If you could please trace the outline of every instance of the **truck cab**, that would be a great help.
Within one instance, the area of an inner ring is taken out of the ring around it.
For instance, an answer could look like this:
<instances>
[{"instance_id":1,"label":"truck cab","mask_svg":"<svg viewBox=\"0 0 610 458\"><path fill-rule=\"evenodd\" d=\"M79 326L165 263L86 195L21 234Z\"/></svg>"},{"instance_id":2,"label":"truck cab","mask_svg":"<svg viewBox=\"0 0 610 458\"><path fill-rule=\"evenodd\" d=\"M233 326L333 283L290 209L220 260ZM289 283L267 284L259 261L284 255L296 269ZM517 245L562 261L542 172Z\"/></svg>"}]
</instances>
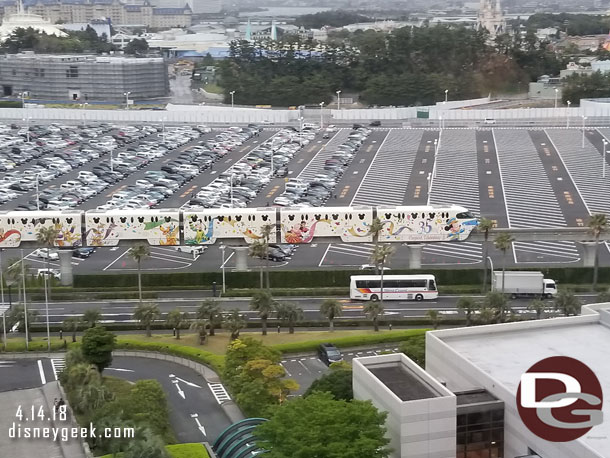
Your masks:
<instances>
[{"instance_id":1,"label":"truck cab","mask_svg":"<svg viewBox=\"0 0 610 458\"><path fill-rule=\"evenodd\" d=\"M544 290L544 294L547 298L551 298L556 296L557 292L557 288L555 280L543 278Z\"/></svg>"}]
</instances>

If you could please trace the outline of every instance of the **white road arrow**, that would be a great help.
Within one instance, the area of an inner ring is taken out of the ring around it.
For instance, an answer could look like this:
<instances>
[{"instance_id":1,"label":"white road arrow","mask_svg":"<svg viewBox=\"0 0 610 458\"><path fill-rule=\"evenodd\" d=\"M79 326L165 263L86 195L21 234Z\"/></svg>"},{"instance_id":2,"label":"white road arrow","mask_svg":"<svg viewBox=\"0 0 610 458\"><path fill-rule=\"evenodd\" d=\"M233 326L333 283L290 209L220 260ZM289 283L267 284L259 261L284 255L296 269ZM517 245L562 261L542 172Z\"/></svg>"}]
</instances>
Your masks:
<instances>
[{"instance_id":1,"label":"white road arrow","mask_svg":"<svg viewBox=\"0 0 610 458\"><path fill-rule=\"evenodd\" d=\"M196 384L185 380L178 377L175 377L175 379L184 383L189 386L197 388L201 388L202 387Z\"/></svg>"},{"instance_id":2,"label":"white road arrow","mask_svg":"<svg viewBox=\"0 0 610 458\"><path fill-rule=\"evenodd\" d=\"M198 414L191 414L191 417L194 418L197 424L198 428L203 435L207 437L206 431L204 426L202 425L201 424L198 418Z\"/></svg>"},{"instance_id":3,"label":"white road arrow","mask_svg":"<svg viewBox=\"0 0 610 458\"><path fill-rule=\"evenodd\" d=\"M183 391L181 389L179 385L179 381L177 380L173 380L173 382L175 385L178 391L178 394L184 399L185 399L185 395Z\"/></svg>"},{"instance_id":4,"label":"white road arrow","mask_svg":"<svg viewBox=\"0 0 610 458\"><path fill-rule=\"evenodd\" d=\"M133 372L135 371L130 369L114 368L108 368L105 370L112 370L122 372Z\"/></svg>"}]
</instances>

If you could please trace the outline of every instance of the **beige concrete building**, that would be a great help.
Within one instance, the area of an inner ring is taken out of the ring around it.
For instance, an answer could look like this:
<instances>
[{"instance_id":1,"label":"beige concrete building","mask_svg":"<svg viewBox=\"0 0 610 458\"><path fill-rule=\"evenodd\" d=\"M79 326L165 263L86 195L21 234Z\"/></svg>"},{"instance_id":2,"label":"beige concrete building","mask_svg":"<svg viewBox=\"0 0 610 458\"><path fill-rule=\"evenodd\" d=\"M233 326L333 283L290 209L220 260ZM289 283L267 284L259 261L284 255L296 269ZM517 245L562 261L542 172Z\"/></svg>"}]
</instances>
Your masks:
<instances>
[{"instance_id":1,"label":"beige concrete building","mask_svg":"<svg viewBox=\"0 0 610 458\"><path fill-rule=\"evenodd\" d=\"M40 0L33 0L24 4L26 13L39 15L46 19L53 24L58 22L69 23L85 23L95 19L104 18L109 18L114 25L140 25L157 28L188 27L192 24L192 11L186 0L183 7L173 8L156 8L147 0L140 4L130 4L116 0L60 0L56 1ZM13 5L5 5L2 12L4 16L16 14L18 10L17 2Z\"/></svg>"}]
</instances>

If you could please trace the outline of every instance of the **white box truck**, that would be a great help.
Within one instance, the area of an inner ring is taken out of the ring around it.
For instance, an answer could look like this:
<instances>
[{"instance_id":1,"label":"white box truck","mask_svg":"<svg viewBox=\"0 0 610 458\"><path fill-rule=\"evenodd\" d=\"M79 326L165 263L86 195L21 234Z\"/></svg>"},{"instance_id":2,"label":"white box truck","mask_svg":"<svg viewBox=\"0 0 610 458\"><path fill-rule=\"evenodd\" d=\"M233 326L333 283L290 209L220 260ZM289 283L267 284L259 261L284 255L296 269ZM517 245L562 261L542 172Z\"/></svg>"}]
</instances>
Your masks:
<instances>
[{"instance_id":1,"label":"white box truck","mask_svg":"<svg viewBox=\"0 0 610 458\"><path fill-rule=\"evenodd\" d=\"M542 272L528 271L506 271L504 282L504 293L511 296L512 298L537 296L546 298L550 298L555 296L557 292L556 282L551 279L545 279ZM502 291L502 271L494 271L492 278L492 291Z\"/></svg>"}]
</instances>

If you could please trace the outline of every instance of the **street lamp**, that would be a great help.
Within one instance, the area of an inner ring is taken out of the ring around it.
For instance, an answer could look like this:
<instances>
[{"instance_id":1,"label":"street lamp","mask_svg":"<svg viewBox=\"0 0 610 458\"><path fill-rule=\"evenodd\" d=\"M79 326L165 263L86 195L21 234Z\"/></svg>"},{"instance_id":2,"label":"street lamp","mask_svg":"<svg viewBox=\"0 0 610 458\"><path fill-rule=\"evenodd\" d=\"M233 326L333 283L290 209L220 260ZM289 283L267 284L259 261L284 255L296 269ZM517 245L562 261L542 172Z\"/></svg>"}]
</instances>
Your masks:
<instances>
[{"instance_id":1,"label":"street lamp","mask_svg":"<svg viewBox=\"0 0 610 458\"><path fill-rule=\"evenodd\" d=\"M30 140L30 137L29 124L31 117L28 116L28 117L23 118L23 121L26 122L26 140L29 144Z\"/></svg>"},{"instance_id":2,"label":"street lamp","mask_svg":"<svg viewBox=\"0 0 610 458\"><path fill-rule=\"evenodd\" d=\"M569 128L570 116L570 109L571 101L568 100L566 103L567 103L568 109L566 124L566 128Z\"/></svg>"},{"instance_id":3,"label":"street lamp","mask_svg":"<svg viewBox=\"0 0 610 458\"><path fill-rule=\"evenodd\" d=\"M222 272L222 290L223 294L226 293L226 289L225 270L225 251L226 247L223 243L219 247L220 251L221 249L222 257L222 266L221 264Z\"/></svg>"},{"instance_id":4,"label":"street lamp","mask_svg":"<svg viewBox=\"0 0 610 458\"><path fill-rule=\"evenodd\" d=\"M86 123L85 124L86 117L86 112L83 112L82 115L82 119L83 127ZM88 102L84 102L82 105L83 110L84 108L85 110L88 105Z\"/></svg>"},{"instance_id":5,"label":"street lamp","mask_svg":"<svg viewBox=\"0 0 610 458\"><path fill-rule=\"evenodd\" d=\"M556 88L554 89L555 93L554 108L557 108L558 100L558 94L559 90L560 89Z\"/></svg>"},{"instance_id":6,"label":"street lamp","mask_svg":"<svg viewBox=\"0 0 610 458\"><path fill-rule=\"evenodd\" d=\"M442 116L439 116L439 129L442 129L443 127L443 120Z\"/></svg>"},{"instance_id":7,"label":"street lamp","mask_svg":"<svg viewBox=\"0 0 610 458\"><path fill-rule=\"evenodd\" d=\"M126 109L129 109L129 96L131 93L131 91L127 91L129 92L124 92L124 94L123 94L126 98Z\"/></svg>"},{"instance_id":8,"label":"street lamp","mask_svg":"<svg viewBox=\"0 0 610 458\"><path fill-rule=\"evenodd\" d=\"M336 92L337 96L337 109L340 110L340 95L342 91L341 90L337 90Z\"/></svg>"},{"instance_id":9,"label":"street lamp","mask_svg":"<svg viewBox=\"0 0 610 458\"><path fill-rule=\"evenodd\" d=\"M26 296L25 272L24 261L24 256L23 249L21 249L21 262L22 280L23 294L24 316L26 344L26 350L29 350L29 342L28 319L27 305Z\"/></svg>"},{"instance_id":10,"label":"street lamp","mask_svg":"<svg viewBox=\"0 0 610 458\"><path fill-rule=\"evenodd\" d=\"M234 108L234 95L236 91L231 91L229 92L231 96L231 108Z\"/></svg>"},{"instance_id":11,"label":"street lamp","mask_svg":"<svg viewBox=\"0 0 610 458\"><path fill-rule=\"evenodd\" d=\"M603 161L603 168L602 166L603 171L602 175L604 179L606 176L606 151L608 143L609 142L605 139L603 139L603 153L602 157Z\"/></svg>"},{"instance_id":12,"label":"street lamp","mask_svg":"<svg viewBox=\"0 0 610 458\"><path fill-rule=\"evenodd\" d=\"M25 99L28 94L28 92L26 91L18 93L20 98L21 98L22 106L22 108L25 108Z\"/></svg>"},{"instance_id":13,"label":"street lamp","mask_svg":"<svg viewBox=\"0 0 610 458\"><path fill-rule=\"evenodd\" d=\"M274 175L274 161L273 156L274 158L274 154L272 151L271 156L271 164L270 177L271 179Z\"/></svg>"},{"instance_id":14,"label":"street lamp","mask_svg":"<svg viewBox=\"0 0 610 458\"><path fill-rule=\"evenodd\" d=\"M167 118L163 118L160 120L162 124L162 139L165 144L166 137L165 134L165 119Z\"/></svg>"},{"instance_id":15,"label":"street lamp","mask_svg":"<svg viewBox=\"0 0 610 458\"><path fill-rule=\"evenodd\" d=\"M230 196L231 208L234 208L233 197L233 183L235 175L235 173L231 173L230 180Z\"/></svg>"},{"instance_id":16,"label":"street lamp","mask_svg":"<svg viewBox=\"0 0 610 458\"><path fill-rule=\"evenodd\" d=\"M321 109L320 114L320 129L324 128L323 127L323 110L324 102L320 102L320 104L319 104Z\"/></svg>"},{"instance_id":17,"label":"street lamp","mask_svg":"<svg viewBox=\"0 0 610 458\"><path fill-rule=\"evenodd\" d=\"M7 310L5 307L4 291L3 286L4 281L3 276L2 257L2 253L3 249L0 249L0 298L1 302L0 309L2 311L3 323L3 350L6 351L6 344L7 340L6 329L6 320L5 315Z\"/></svg>"},{"instance_id":18,"label":"street lamp","mask_svg":"<svg viewBox=\"0 0 610 458\"><path fill-rule=\"evenodd\" d=\"M39 176L41 172L40 172L35 175L36 182L35 180L36 199L37 210L40 211L39 191Z\"/></svg>"},{"instance_id":19,"label":"street lamp","mask_svg":"<svg viewBox=\"0 0 610 458\"><path fill-rule=\"evenodd\" d=\"M582 148L586 147L585 146L585 122L587 118L587 117L583 115L582 118Z\"/></svg>"},{"instance_id":20,"label":"street lamp","mask_svg":"<svg viewBox=\"0 0 610 458\"><path fill-rule=\"evenodd\" d=\"M448 99L448 89L446 89L445 92L445 99L444 103L447 103Z\"/></svg>"},{"instance_id":21,"label":"street lamp","mask_svg":"<svg viewBox=\"0 0 610 458\"><path fill-rule=\"evenodd\" d=\"M439 139L435 138L434 141L434 159L433 172L433 176L435 176L436 172L436 167L437 159L439 144Z\"/></svg>"},{"instance_id":22,"label":"street lamp","mask_svg":"<svg viewBox=\"0 0 610 458\"><path fill-rule=\"evenodd\" d=\"M302 138L303 122L304 118L302 116L300 117L299 118L299 143L301 149L303 147Z\"/></svg>"},{"instance_id":23,"label":"street lamp","mask_svg":"<svg viewBox=\"0 0 610 458\"><path fill-rule=\"evenodd\" d=\"M430 203L430 196L432 177L432 173L428 173L427 180L428 187L427 198L427 204L429 207Z\"/></svg>"}]
</instances>

